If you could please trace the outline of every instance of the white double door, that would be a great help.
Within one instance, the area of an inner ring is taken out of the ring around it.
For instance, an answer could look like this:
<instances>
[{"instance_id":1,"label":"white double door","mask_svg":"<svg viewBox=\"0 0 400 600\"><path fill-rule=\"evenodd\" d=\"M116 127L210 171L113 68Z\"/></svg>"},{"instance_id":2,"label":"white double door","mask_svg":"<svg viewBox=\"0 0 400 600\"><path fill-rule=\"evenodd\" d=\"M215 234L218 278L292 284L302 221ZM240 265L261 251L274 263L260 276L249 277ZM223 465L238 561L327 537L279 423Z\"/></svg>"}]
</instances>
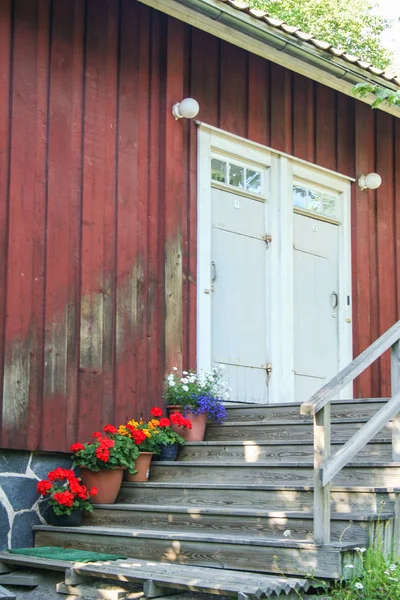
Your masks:
<instances>
[{"instance_id":1,"label":"white double door","mask_svg":"<svg viewBox=\"0 0 400 600\"><path fill-rule=\"evenodd\" d=\"M343 233L348 215L344 191L349 190L348 182L329 176L319 176L320 183L316 182L314 168L298 167L301 178L296 176L296 165L289 160L270 157L266 165L210 152L211 176L208 181L209 193L205 193L204 181L199 200L199 236L206 225L203 201L208 207L209 236L205 235L199 246L199 368L225 364L225 378L231 388L231 400L243 402L301 402L307 399L334 376L351 358L351 344L350 267L346 247L350 242ZM257 185L247 185L251 178Z\"/></svg>"}]
</instances>

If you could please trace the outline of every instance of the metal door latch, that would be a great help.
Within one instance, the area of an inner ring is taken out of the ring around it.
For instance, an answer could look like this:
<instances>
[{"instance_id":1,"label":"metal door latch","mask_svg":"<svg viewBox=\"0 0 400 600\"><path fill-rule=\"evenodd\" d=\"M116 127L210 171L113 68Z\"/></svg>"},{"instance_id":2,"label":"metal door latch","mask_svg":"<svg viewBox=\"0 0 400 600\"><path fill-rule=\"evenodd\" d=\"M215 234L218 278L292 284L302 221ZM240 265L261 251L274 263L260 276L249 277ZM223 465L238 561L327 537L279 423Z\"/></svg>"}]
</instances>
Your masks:
<instances>
[{"instance_id":1,"label":"metal door latch","mask_svg":"<svg viewBox=\"0 0 400 600\"><path fill-rule=\"evenodd\" d=\"M263 238L266 244L267 248L269 248L272 241L272 236L268 234L269 235L264 235Z\"/></svg>"},{"instance_id":2,"label":"metal door latch","mask_svg":"<svg viewBox=\"0 0 400 600\"><path fill-rule=\"evenodd\" d=\"M272 365L271 363L267 363L266 367L267 379L267 385L271 377L272 371Z\"/></svg>"}]
</instances>

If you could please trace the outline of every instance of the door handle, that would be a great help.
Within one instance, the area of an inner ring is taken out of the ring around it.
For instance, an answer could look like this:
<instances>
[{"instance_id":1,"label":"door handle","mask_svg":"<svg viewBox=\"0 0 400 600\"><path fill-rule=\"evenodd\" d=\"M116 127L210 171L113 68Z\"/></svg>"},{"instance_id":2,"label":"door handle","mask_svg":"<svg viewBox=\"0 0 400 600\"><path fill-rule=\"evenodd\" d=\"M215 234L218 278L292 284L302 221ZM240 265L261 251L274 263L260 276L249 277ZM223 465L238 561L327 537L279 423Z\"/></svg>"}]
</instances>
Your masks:
<instances>
[{"instance_id":1,"label":"door handle","mask_svg":"<svg viewBox=\"0 0 400 600\"><path fill-rule=\"evenodd\" d=\"M211 264L212 277L211 278L211 283L214 284L217 279L217 273L216 262L214 261L212 261Z\"/></svg>"},{"instance_id":2,"label":"door handle","mask_svg":"<svg viewBox=\"0 0 400 600\"><path fill-rule=\"evenodd\" d=\"M338 305L338 294L336 292L332 292L331 298L332 308L332 309L336 309Z\"/></svg>"}]
</instances>

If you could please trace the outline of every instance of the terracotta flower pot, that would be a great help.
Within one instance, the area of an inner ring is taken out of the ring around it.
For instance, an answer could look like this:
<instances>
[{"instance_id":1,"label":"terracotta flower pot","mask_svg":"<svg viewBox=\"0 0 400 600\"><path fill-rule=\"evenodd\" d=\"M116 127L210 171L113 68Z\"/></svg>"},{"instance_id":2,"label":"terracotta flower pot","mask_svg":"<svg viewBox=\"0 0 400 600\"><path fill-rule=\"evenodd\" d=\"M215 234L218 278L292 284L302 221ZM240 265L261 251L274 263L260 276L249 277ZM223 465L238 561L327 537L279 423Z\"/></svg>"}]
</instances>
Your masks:
<instances>
[{"instance_id":1,"label":"terracotta flower pot","mask_svg":"<svg viewBox=\"0 0 400 600\"><path fill-rule=\"evenodd\" d=\"M103 469L97 472L92 471L84 467L81 467L81 475L83 484L90 489L95 486L99 492L91 498L91 504L110 504L114 503L118 495L122 482L125 467L117 467L113 469Z\"/></svg>"},{"instance_id":2,"label":"terracotta flower pot","mask_svg":"<svg viewBox=\"0 0 400 600\"><path fill-rule=\"evenodd\" d=\"M199 415L196 415L188 411L184 414L192 423L192 429L189 429L172 424L171 423L171 428L177 433L183 437L187 441L203 441L204 438L207 420L207 413L203 413ZM178 406L168 405L167 408L169 415L173 412L183 412L183 407L179 405Z\"/></svg>"},{"instance_id":3,"label":"terracotta flower pot","mask_svg":"<svg viewBox=\"0 0 400 600\"><path fill-rule=\"evenodd\" d=\"M149 477L150 465L153 454L153 452L140 452L138 457L135 463L135 468L138 472L132 475L127 470L124 475L124 481L131 482L143 482L147 481Z\"/></svg>"}]
</instances>

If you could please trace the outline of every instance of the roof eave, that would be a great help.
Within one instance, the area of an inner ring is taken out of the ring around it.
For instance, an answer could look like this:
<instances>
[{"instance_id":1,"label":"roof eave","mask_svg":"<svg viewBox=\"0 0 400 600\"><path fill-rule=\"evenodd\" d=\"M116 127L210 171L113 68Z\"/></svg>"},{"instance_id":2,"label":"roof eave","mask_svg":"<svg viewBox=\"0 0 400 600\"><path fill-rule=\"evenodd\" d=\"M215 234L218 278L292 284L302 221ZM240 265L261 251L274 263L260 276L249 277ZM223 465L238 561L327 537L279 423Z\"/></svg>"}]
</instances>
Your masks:
<instances>
[{"instance_id":1,"label":"roof eave","mask_svg":"<svg viewBox=\"0 0 400 600\"><path fill-rule=\"evenodd\" d=\"M385 86L396 91L398 86L377 76L355 65L334 56L330 57L327 53L280 30L276 30L246 13L214 0L138 0L147 5L260 56L330 87L347 95L353 96L353 86L360 82L369 82L376 85ZM381 104L380 109L400 118L400 108ZM374 97L370 95L361 100L369 104L373 101Z\"/></svg>"}]
</instances>

